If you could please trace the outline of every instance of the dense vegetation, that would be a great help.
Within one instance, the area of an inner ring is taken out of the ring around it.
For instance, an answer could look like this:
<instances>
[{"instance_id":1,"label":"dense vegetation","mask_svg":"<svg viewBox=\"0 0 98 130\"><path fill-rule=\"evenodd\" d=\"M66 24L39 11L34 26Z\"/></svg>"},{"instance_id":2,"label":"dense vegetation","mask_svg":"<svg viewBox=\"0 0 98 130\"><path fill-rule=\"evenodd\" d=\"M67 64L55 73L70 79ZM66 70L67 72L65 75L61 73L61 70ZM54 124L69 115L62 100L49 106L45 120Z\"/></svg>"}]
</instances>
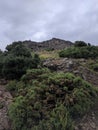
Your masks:
<instances>
[{"instance_id":1,"label":"dense vegetation","mask_svg":"<svg viewBox=\"0 0 98 130\"><path fill-rule=\"evenodd\" d=\"M40 60L37 54L35 54L33 58L31 55L31 53L24 45L23 46L21 42L16 42L11 45L9 45L6 47L6 51L4 52L0 52L0 74L1 76L6 78L9 79L18 79L24 74L25 74L27 69L33 68L37 68L38 63L39 65Z\"/></svg>"},{"instance_id":2,"label":"dense vegetation","mask_svg":"<svg viewBox=\"0 0 98 130\"><path fill-rule=\"evenodd\" d=\"M8 91L9 90L13 97L13 101L9 108L8 113L9 116L12 123L12 130L74 130L74 119L78 119L77 118L82 116L87 112L88 112L98 98L98 89L89 83L78 76L73 75L72 73L56 72L48 69L41 66L40 61L39 55L31 52L21 43L23 42L15 42L12 44L7 46L5 52L0 51L0 78L4 78L9 80L11 82L9 82L6 87ZM82 41L76 41L74 45L74 46L71 47L63 50L59 52L59 56L61 57L78 58L94 58L98 57L98 47L92 46ZM87 63L89 69L92 69L92 71L98 71L98 62L94 61L93 59L94 62ZM47 50L49 53L42 54L44 53L42 52L39 53L42 60L47 59L50 55L48 54L52 53L51 58L53 58L54 51L50 50ZM0 102L0 108L4 107L3 106L2 102ZM57 53L54 57L58 57Z\"/></svg>"},{"instance_id":3,"label":"dense vegetation","mask_svg":"<svg viewBox=\"0 0 98 130\"><path fill-rule=\"evenodd\" d=\"M87 43L80 41L76 41L78 42L75 42L74 46L60 51L59 54L60 57L64 57L75 58L87 58L85 59L90 58L97 58L98 56L98 47L94 46L89 45L91 44L85 44Z\"/></svg>"},{"instance_id":4,"label":"dense vegetation","mask_svg":"<svg viewBox=\"0 0 98 130\"><path fill-rule=\"evenodd\" d=\"M73 124L73 119L83 115L84 114L88 111L93 104L95 99L96 99L98 91L92 85L78 77L77 77L70 73L52 72L48 69L45 68L41 69L36 69L28 70L26 74L22 77L20 81L14 81L10 82L7 86L8 90L13 94L14 98L14 100L9 109L9 114L11 121L12 119L13 129L16 130L72 130L74 129Z\"/></svg>"},{"instance_id":5,"label":"dense vegetation","mask_svg":"<svg viewBox=\"0 0 98 130\"><path fill-rule=\"evenodd\" d=\"M3 64L4 56L4 55L2 51L0 49L0 79L2 75Z\"/></svg>"},{"instance_id":6,"label":"dense vegetation","mask_svg":"<svg viewBox=\"0 0 98 130\"><path fill-rule=\"evenodd\" d=\"M91 46L91 44L89 43L87 44L86 42L82 41L75 41L74 46L77 47L82 47L87 46Z\"/></svg>"}]
</instances>

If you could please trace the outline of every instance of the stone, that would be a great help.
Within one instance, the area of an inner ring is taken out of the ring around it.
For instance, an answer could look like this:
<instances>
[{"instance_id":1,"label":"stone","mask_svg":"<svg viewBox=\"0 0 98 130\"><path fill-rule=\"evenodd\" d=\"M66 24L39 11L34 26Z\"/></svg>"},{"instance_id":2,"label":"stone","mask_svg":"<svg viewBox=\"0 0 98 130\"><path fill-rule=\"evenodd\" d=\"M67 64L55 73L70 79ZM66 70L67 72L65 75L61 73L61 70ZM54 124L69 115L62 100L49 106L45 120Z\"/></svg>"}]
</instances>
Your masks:
<instances>
[{"instance_id":1,"label":"stone","mask_svg":"<svg viewBox=\"0 0 98 130\"><path fill-rule=\"evenodd\" d=\"M94 122L90 122L90 126L94 129L96 128L96 126Z\"/></svg>"},{"instance_id":2,"label":"stone","mask_svg":"<svg viewBox=\"0 0 98 130\"><path fill-rule=\"evenodd\" d=\"M24 45L33 50L34 51L50 50L59 50L70 47L71 46L73 46L73 43L69 41L67 41L60 39L56 38L52 38L52 39L46 41L40 42L26 41L23 42L23 46Z\"/></svg>"},{"instance_id":3,"label":"stone","mask_svg":"<svg viewBox=\"0 0 98 130\"><path fill-rule=\"evenodd\" d=\"M12 101L12 97L10 93L6 91L5 86L1 85L0 86L0 100L3 104L3 106L0 110L0 130L10 130L10 124L9 121L10 123L8 116L8 107Z\"/></svg>"}]
</instances>

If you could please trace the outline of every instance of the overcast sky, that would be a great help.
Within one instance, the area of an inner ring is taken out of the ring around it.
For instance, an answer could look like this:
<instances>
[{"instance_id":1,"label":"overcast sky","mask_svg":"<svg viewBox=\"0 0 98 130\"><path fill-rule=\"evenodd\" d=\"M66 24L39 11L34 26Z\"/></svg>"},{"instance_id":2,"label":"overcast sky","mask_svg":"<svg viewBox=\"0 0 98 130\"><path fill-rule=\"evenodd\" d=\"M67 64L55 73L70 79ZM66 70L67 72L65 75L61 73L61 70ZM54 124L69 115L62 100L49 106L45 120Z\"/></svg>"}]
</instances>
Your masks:
<instances>
[{"instance_id":1,"label":"overcast sky","mask_svg":"<svg viewBox=\"0 0 98 130\"><path fill-rule=\"evenodd\" d=\"M0 0L0 49L4 49L6 45L12 43L13 41L24 40L42 41L47 39L47 40L52 38L53 37L59 38L72 41L81 40L94 44L98 45L98 0Z\"/></svg>"}]
</instances>

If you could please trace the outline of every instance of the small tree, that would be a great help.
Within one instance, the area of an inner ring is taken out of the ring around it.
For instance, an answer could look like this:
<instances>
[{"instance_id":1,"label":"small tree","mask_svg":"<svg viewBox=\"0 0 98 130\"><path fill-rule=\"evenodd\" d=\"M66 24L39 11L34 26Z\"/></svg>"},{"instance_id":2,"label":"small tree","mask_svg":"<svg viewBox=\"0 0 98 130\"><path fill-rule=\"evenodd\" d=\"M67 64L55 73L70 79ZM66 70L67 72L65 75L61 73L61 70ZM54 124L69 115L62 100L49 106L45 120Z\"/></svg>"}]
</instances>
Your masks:
<instances>
[{"instance_id":1,"label":"small tree","mask_svg":"<svg viewBox=\"0 0 98 130\"><path fill-rule=\"evenodd\" d=\"M8 55L5 59L4 61L3 72L4 77L8 78L9 79L15 79L19 78L24 74L26 73L26 70L32 67L32 59L24 57L16 57L12 55Z\"/></svg>"},{"instance_id":2,"label":"small tree","mask_svg":"<svg viewBox=\"0 0 98 130\"><path fill-rule=\"evenodd\" d=\"M27 69L34 68L36 68L39 62L39 58L38 55L35 55L34 58L32 58L31 53L23 44L15 44L14 42L15 45L12 44L11 46L7 47L7 50L4 62L3 69L3 73L4 77L8 78L9 79L16 79L20 78L23 74L25 74Z\"/></svg>"},{"instance_id":3,"label":"small tree","mask_svg":"<svg viewBox=\"0 0 98 130\"><path fill-rule=\"evenodd\" d=\"M38 66L39 63L40 65L40 59L38 54L34 54L33 61L33 68L37 68Z\"/></svg>"},{"instance_id":4,"label":"small tree","mask_svg":"<svg viewBox=\"0 0 98 130\"><path fill-rule=\"evenodd\" d=\"M75 47L79 47L88 46L86 45L88 44L83 41L75 41L74 45Z\"/></svg>"},{"instance_id":5,"label":"small tree","mask_svg":"<svg viewBox=\"0 0 98 130\"><path fill-rule=\"evenodd\" d=\"M16 42L14 42L11 44L6 46L6 50L9 52L10 51L18 45L22 44L22 42L20 41Z\"/></svg>"},{"instance_id":6,"label":"small tree","mask_svg":"<svg viewBox=\"0 0 98 130\"><path fill-rule=\"evenodd\" d=\"M28 57L32 57L30 52L28 48L25 47L22 43L23 42L15 42L12 44L7 46L6 48L7 52L5 53L9 54L12 54L16 56L21 56Z\"/></svg>"}]
</instances>

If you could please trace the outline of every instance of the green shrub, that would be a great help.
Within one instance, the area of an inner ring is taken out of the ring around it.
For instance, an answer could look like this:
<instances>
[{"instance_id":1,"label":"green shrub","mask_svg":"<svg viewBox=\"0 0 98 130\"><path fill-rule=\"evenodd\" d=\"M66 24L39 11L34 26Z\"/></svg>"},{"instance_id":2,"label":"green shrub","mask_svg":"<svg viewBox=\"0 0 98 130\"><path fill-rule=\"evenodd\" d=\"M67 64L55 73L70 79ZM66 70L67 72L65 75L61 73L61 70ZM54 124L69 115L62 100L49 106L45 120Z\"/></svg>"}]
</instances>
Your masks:
<instances>
[{"instance_id":1,"label":"green shrub","mask_svg":"<svg viewBox=\"0 0 98 130\"><path fill-rule=\"evenodd\" d=\"M94 58L98 57L98 47L94 46L85 46L81 47L71 47L63 50L59 52L59 56L62 57L75 58L87 58L85 59L90 58Z\"/></svg>"},{"instance_id":2,"label":"green shrub","mask_svg":"<svg viewBox=\"0 0 98 130\"><path fill-rule=\"evenodd\" d=\"M26 73L27 69L33 68L37 68L38 64L40 63L40 59L38 55L36 53L33 58L31 55L31 52L23 45L20 43L14 43L11 45L7 46L7 48L6 55L5 55L3 64L2 71L3 76L8 79L19 79L22 75Z\"/></svg>"},{"instance_id":3,"label":"green shrub","mask_svg":"<svg viewBox=\"0 0 98 130\"><path fill-rule=\"evenodd\" d=\"M15 91L17 88L17 81L15 80L13 80L9 82L10 83L6 85L7 91L8 89L11 93L11 91Z\"/></svg>"},{"instance_id":4,"label":"green shrub","mask_svg":"<svg viewBox=\"0 0 98 130\"><path fill-rule=\"evenodd\" d=\"M4 62L4 54L0 49L0 77L3 77L2 71Z\"/></svg>"},{"instance_id":5,"label":"green shrub","mask_svg":"<svg viewBox=\"0 0 98 130\"><path fill-rule=\"evenodd\" d=\"M26 117L27 119L26 107L25 98L21 96L17 97L13 103L11 105L9 109L9 113L11 120L12 118L13 129L16 130L23 130L23 129L25 126L25 124L27 120Z\"/></svg>"},{"instance_id":6,"label":"green shrub","mask_svg":"<svg viewBox=\"0 0 98 130\"><path fill-rule=\"evenodd\" d=\"M50 70L46 68L38 68L40 69L35 69L27 70L27 71L26 75L22 75L24 76L20 79L26 83L26 82L29 83L27 82L34 79L38 80L38 79L42 81L42 80L46 79L44 78L49 76L48 75L50 72Z\"/></svg>"},{"instance_id":7,"label":"green shrub","mask_svg":"<svg viewBox=\"0 0 98 130\"><path fill-rule=\"evenodd\" d=\"M37 67L40 63L40 59L38 54L34 54L33 59L33 68L37 68Z\"/></svg>"},{"instance_id":8,"label":"green shrub","mask_svg":"<svg viewBox=\"0 0 98 130\"><path fill-rule=\"evenodd\" d=\"M83 41L75 41L74 45L75 47L79 47L88 46L86 45L88 44Z\"/></svg>"},{"instance_id":9,"label":"green shrub","mask_svg":"<svg viewBox=\"0 0 98 130\"><path fill-rule=\"evenodd\" d=\"M50 118L48 120L44 120L40 121L39 125L33 127L32 130L73 130L74 129L72 120L71 119L67 109L62 105L58 106L50 113Z\"/></svg>"},{"instance_id":10,"label":"green shrub","mask_svg":"<svg viewBox=\"0 0 98 130\"><path fill-rule=\"evenodd\" d=\"M55 129L68 130L73 130L72 123L73 125L73 118L77 118L77 116L79 116L83 115L90 109L98 95L98 89L94 87L90 84L79 77L77 77L70 73L52 72L45 68L41 69L34 69L30 70L23 76L21 81L17 83L16 84L17 91L16 92L16 97L14 101L9 109L9 115L12 121L14 129L21 129L21 130L25 128L34 130L51 130Z\"/></svg>"},{"instance_id":11,"label":"green shrub","mask_svg":"<svg viewBox=\"0 0 98 130\"><path fill-rule=\"evenodd\" d=\"M53 48L47 48L44 50L49 51L53 51L55 49Z\"/></svg>"},{"instance_id":12,"label":"green shrub","mask_svg":"<svg viewBox=\"0 0 98 130\"><path fill-rule=\"evenodd\" d=\"M8 79L19 79L22 75L26 73L26 70L32 67L32 59L31 58L29 59L30 58L20 57L16 57L12 55L8 55L8 57L7 55L4 61L3 69L2 70L4 77L6 77Z\"/></svg>"},{"instance_id":13,"label":"green shrub","mask_svg":"<svg viewBox=\"0 0 98 130\"><path fill-rule=\"evenodd\" d=\"M94 64L90 67L93 69L93 70L98 72L98 63Z\"/></svg>"}]
</instances>

